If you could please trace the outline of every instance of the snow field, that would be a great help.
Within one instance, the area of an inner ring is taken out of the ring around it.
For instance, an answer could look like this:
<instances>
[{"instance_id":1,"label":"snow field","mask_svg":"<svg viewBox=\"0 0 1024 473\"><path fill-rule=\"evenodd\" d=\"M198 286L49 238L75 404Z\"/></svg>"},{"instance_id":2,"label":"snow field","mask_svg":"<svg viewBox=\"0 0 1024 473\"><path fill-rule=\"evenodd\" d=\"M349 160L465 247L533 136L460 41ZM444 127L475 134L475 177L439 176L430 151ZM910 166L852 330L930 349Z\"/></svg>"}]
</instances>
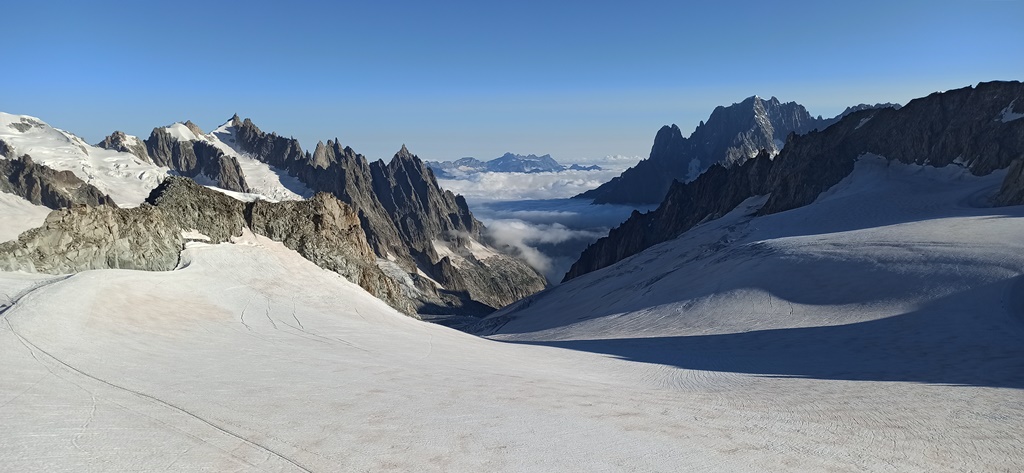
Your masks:
<instances>
[{"instance_id":1,"label":"snow field","mask_svg":"<svg viewBox=\"0 0 1024 473\"><path fill-rule=\"evenodd\" d=\"M277 243L249 234L223 246L189 242L177 271L91 270L68 277L0 272L0 426L0 471L598 471L1024 471L1024 346L1024 298L1024 207L979 208L1002 176L973 177L954 167L939 169L894 165L866 156L853 175L808 207L766 217L751 217L764 199L750 199L738 210L616 265L563 284L495 317L494 341L405 317L334 273L324 271Z\"/></svg>"}]
</instances>

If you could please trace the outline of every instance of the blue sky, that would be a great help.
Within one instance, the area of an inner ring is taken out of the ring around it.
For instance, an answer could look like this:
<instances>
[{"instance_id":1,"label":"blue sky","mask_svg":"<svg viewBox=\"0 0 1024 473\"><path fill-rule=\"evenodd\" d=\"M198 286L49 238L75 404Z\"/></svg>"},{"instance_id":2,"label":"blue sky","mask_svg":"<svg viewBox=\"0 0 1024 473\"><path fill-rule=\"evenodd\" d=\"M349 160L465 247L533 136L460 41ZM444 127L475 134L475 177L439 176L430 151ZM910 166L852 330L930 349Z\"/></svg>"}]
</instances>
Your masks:
<instances>
[{"instance_id":1,"label":"blue sky","mask_svg":"<svg viewBox=\"0 0 1024 473\"><path fill-rule=\"evenodd\" d=\"M389 158L403 143L424 159L494 158L506 151L545 154L569 162L617 154L646 156L659 126L677 122L686 134L717 105L733 103L753 94L803 103L813 114L834 115L852 103L898 101L989 80L1024 80L1024 0L809 2L405 2L293 2L11 2L3 7L5 44L0 50L0 111L32 115L96 142L115 129L147 137L152 127L190 119L205 129L214 128L235 113L252 118L262 129L296 137L307 148L334 136L370 158Z\"/></svg>"}]
</instances>

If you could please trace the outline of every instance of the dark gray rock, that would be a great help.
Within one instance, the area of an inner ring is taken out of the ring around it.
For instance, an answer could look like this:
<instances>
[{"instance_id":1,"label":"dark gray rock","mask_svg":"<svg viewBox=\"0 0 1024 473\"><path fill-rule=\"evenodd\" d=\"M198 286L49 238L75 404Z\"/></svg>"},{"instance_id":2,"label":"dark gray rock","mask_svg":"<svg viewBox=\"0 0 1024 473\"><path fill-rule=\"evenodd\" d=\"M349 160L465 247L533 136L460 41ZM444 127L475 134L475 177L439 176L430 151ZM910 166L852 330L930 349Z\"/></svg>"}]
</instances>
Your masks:
<instances>
[{"instance_id":1,"label":"dark gray rock","mask_svg":"<svg viewBox=\"0 0 1024 473\"><path fill-rule=\"evenodd\" d=\"M856 159L867 152L902 162L940 167L962 162L975 175L986 175L997 169L1006 169L1014 160L1024 158L1024 120L1004 122L999 119L1002 110L1016 100L1024 103L1024 86L1019 82L990 82L915 99L899 110L888 108L855 112L825 130L797 137L775 159L767 184L772 195L761 210L761 214L774 213L809 204L822 192L837 183L851 172Z\"/></svg>"},{"instance_id":2,"label":"dark gray rock","mask_svg":"<svg viewBox=\"0 0 1024 473\"><path fill-rule=\"evenodd\" d=\"M0 155L8 157L13 157L14 149L5 141L0 138Z\"/></svg>"},{"instance_id":3,"label":"dark gray rock","mask_svg":"<svg viewBox=\"0 0 1024 473\"><path fill-rule=\"evenodd\" d=\"M816 128L822 130L835 123L851 113L868 110L887 108L898 109L902 108L902 105L895 103L878 103L873 105L869 104L860 104L848 107L838 115L829 119L822 120L822 125Z\"/></svg>"},{"instance_id":4,"label":"dark gray rock","mask_svg":"<svg viewBox=\"0 0 1024 473\"><path fill-rule=\"evenodd\" d=\"M173 137L163 128L155 128L148 139L144 140L147 154L155 165L168 167L180 175L193 178L203 176L215 182L217 187L238 192L249 192L242 170L235 157L226 155L216 147L204 141L179 140ZM193 123L193 131L200 130ZM187 127L192 122L186 122Z\"/></svg>"},{"instance_id":5,"label":"dark gray rock","mask_svg":"<svg viewBox=\"0 0 1024 473\"><path fill-rule=\"evenodd\" d=\"M130 153L134 155L144 162L151 163L152 161L147 152L146 146L141 140L135 139L131 139L124 133L120 131L116 131L108 136L102 141L95 146L102 148L122 152Z\"/></svg>"},{"instance_id":6,"label":"dark gray rock","mask_svg":"<svg viewBox=\"0 0 1024 473\"><path fill-rule=\"evenodd\" d=\"M646 214L635 213L624 223L586 249L567 274L565 280L605 267L656 244L675 238L701 221L723 215L745 199L757 195L771 195L757 213L762 216L810 204L823 192L850 174L857 158L866 154L874 154L902 162L940 167L959 163L977 175L984 175L998 169L1010 168L995 202L1004 205L1024 203L1024 120L1005 121L1000 119L1003 110L1011 103L1024 103L1024 85L1020 82L991 82L916 99L899 109L889 107L852 112L824 130L815 130L803 135L790 134L781 152L771 161L765 153L741 166L728 168L713 167L689 184L674 184L659 208Z\"/></svg>"},{"instance_id":7,"label":"dark gray rock","mask_svg":"<svg viewBox=\"0 0 1024 473\"><path fill-rule=\"evenodd\" d=\"M1020 159L1013 162L1008 169L1008 173L1003 183L999 192L994 200L995 204L1004 206L1013 205L1024 205L1024 159Z\"/></svg>"},{"instance_id":8,"label":"dark gray rock","mask_svg":"<svg viewBox=\"0 0 1024 473\"><path fill-rule=\"evenodd\" d=\"M80 205L95 206L104 205L116 207L114 200L90 184L86 183L69 171L58 171L40 164L34 163L28 154L15 159L0 160L0 191L15 194L35 204L55 209Z\"/></svg>"}]
</instances>

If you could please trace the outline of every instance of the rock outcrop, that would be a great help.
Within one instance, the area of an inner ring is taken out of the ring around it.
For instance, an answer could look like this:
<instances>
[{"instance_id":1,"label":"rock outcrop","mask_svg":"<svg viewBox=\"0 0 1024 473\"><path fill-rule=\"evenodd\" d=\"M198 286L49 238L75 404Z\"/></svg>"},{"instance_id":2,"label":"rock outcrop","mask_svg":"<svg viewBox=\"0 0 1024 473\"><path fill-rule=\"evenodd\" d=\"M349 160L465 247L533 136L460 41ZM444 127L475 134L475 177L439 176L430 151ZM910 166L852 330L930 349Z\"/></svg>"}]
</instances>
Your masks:
<instances>
[{"instance_id":1,"label":"rock outcrop","mask_svg":"<svg viewBox=\"0 0 1024 473\"><path fill-rule=\"evenodd\" d=\"M15 194L35 204L55 209L79 205L96 206L101 205L116 206L113 200L94 186L83 181L69 171L58 171L32 161L30 156L24 155L15 159L0 159L0 191Z\"/></svg>"},{"instance_id":2,"label":"rock outcrop","mask_svg":"<svg viewBox=\"0 0 1024 473\"><path fill-rule=\"evenodd\" d=\"M148 154L145 143L141 140L134 136L130 136L120 131L116 131L108 136L102 141L95 146L110 150L130 153L134 155L144 162L151 163L152 161Z\"/></svg>"},{"instance_id":3,"label":"rock outcrop","mask_svg":"<svg viewBox=\"0 0 1024 473\"><path fill-rule=\"evenodd\" d=\"M177 265L185 240L182 232L199 232L213 243L229 241L231 237L241 235L244 228L283 243L314 263L343 276L405 313L414 314L417 304L402 294L397 284L379 269L367 243L354 210L330 195L320 194L308 201L276 203L260 202L242 202L181 177L169 177L154 191L146 203L132 210L107 207L76 207L54 211L47 218L43 226L23 233L18 240L0 244L0 270L22 270L52 273L69 273L91 269L118 268L160 271L173 270Z\"/></svg>"},{"instance_id":4,"label":"rock outcrop","mask_svg":"<svg viewBox=\"0 0 1024 473\"><path fill-rule=\"evenodd\" d=\"M781 152L772 160L767 152L743 165L726 168L713 167L689 184L675 182L658 209L645 214L635 213L627 221L587 248L566 275L565 280L605 267L656 244L676 237L703 220L717 217L731 210L748 197L770 195L758 212L761 216L810 204L823 192L850 174L857 159L868 153L907 163L936 166L963 165L976 175L984 175L998 169L1010 168L995 202L1005 204L1024 204L1024 119L1006 120L1004 110L1016 103L1024 103L1024 84L1017 82L991 82L916 99L900 109L891 108L869 109L851 113L824 130L814 130L804 135L790 134Z\"/></svg>"},{"instance_id":5,"label":"rock outcrop","mask_svg":"<svg viewBox=\"0 0 1024 473\"><path fill-rule=\"evenodd\" d=\"M727 166L740 164L757 155L762 148L773 154L777 153L789 133L801 134L827 126L829 120L812 117L803 106L794 102L782 103L775 97L767 100L754 96L727 107L719 106L712 113L706 123L702 121L687 139L676 125L662 127L657 134L649 157L610 181L575 197L593 199L595 204L654 204L662 201L674 179L685 182L695 179L700 173L717 163Z\"/></svg>"},{"instance_id":6,"label":"rock outcrop","mask_svg":"<svg viewBox=\"0 0 1024 473\"><path fill-rule=\"evenodd\" d=\"M0 156L12 157L13 153L14 153L13 149L10 144L0 138Z\"/></svg>"},{"instance_id":7,"label":"rock outcrop","mask_svg":"<svg viewBox=\"0 0 1024 473\"><path fill-rule=\"evenodd\" d=\"M133 209L82 206L57 210L50 213L41 227L22 233L17 240L0 244L0 270L11 271L19 270L57 274L70 273L93 269L119 268L154 271L171 270L177 265L184 241L180 229L157 208L144 205Z\"/></svg>"}]
</instances>

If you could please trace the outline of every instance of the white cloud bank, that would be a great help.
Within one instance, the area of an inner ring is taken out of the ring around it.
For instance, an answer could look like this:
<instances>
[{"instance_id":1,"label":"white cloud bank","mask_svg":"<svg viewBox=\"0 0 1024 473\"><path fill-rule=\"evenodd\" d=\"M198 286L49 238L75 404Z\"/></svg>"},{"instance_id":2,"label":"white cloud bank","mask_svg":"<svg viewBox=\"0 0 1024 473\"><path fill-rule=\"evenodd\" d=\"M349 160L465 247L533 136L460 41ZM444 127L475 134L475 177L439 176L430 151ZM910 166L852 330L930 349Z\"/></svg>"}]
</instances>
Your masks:
<instances>
[{"instance_id":1,"label":"white cloud bank","mask_svg":"<svg viewBox=\"0 0 1024 473\"><path fill-rule=\"evenodd\" d=\"M514 249L532 266L546 276L551 283L558 283L572 264L589 244L606 235L609 229L625 220L635 208L629 206L611 205L591 205L591 200L577 199L549 199L494 202L471 203L474 214L487 225L487 235L494 243Z\"/></svg>"},{"instance_id":2,"label":"white cloud bank","mask_svg":"<svg viewBox=\"0 0 1024 473\"><path fill-rule=\"evenodd\" d=\"M509 173L489 172L475 173L459 179L438 179L441 187L466 197L472 211L488 228L487 235L493 243L511 249L544 275L553 283L558 283L572 264L589 244L606 235L609 229L627 219L635 207L616 205L592 205L590 200L569 198L595 188L619 175L627 168L636 164L642 157L609 156L577 163L584 165L600 165L601 171L573 171L534 173Z\"/></svg>"},{"instance_id":3,"label":"white cloud bank","mask_svg":"<svg viewBox=\"0 0 1024 473\"><path fill-rule=\"evenodd\" d=\"M637 163L642 158L638 157L611 156L580 164L590 165L595 163L603 168L599 171L578 171L570 170L559 172L527 173L513 173L485 172L472 174L462 179L438 179L441 187L463 195L471 202L482 202L545 199L564 199L597 187L617 176L625 169Z\"/></svg>"}]
</instances>

